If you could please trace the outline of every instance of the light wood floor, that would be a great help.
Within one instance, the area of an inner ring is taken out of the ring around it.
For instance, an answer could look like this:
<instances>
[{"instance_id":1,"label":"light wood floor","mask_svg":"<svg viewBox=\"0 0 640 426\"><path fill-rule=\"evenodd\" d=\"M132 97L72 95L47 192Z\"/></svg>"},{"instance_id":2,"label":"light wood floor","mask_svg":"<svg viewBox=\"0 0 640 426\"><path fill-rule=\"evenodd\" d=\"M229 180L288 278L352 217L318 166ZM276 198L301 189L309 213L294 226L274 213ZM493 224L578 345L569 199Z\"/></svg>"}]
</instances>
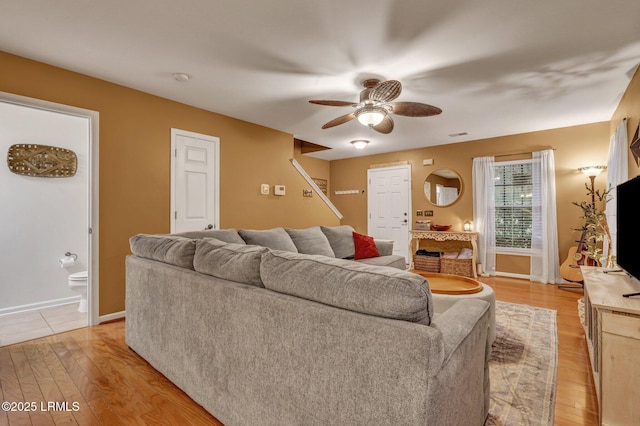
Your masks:
<instances>
[{"instance_id":1,"label":"light wood floor","mask_svg":"<svg viewBox=\"0 0 640 426\"><path fill-rule=\"evenodd\" d=\"M221 425L215 419L127 347L124 340L124 320L89 328L85 328L9 346L0 347L0 401L21 402L35 402L37 410L30 412L0 411L0 425L55 425L59 424L104 425ZM526 281L502 278L482 279L492 286L498 300L550 308L558 311L559 362L555 417L555 425L597 425L597 404L591 378L588 354L577 312L577 299L582 296L582 291L562 290L550 285L532 284ZM63 406L47 410L47 402L67 403L67 407Z\"/></svg>"}]
</instances>

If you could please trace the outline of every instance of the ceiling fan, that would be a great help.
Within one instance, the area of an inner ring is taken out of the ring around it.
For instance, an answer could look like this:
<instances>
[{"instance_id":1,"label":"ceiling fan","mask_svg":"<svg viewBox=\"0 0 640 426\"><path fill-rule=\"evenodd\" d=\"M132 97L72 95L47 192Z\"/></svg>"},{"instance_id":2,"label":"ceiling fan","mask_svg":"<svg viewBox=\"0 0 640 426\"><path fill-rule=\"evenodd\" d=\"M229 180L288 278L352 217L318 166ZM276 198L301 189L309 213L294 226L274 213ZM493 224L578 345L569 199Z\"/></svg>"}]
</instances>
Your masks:
<instances>
[{"instance_id":1,"label":"ceiling fan","mask_svg":"<svg viewBox=\"0 0 640 426\"><path fill-rule=\"evenodd\" d=\"M326 100L309 100L313 104L332 106L352 106L356 110L327 122L322 128L327 129L347 122L355 118L362 124L382 133L387 134L393 130L394 124L390 114L412 117L426 117L440 114L442 110L434 106L416 102L391 102L401 94L402 84L396 80L381 81L376 79L368 79L363 82L364 89L360 93L360 103L355 103L346 101Z\"/></svg>"}]
</instances>

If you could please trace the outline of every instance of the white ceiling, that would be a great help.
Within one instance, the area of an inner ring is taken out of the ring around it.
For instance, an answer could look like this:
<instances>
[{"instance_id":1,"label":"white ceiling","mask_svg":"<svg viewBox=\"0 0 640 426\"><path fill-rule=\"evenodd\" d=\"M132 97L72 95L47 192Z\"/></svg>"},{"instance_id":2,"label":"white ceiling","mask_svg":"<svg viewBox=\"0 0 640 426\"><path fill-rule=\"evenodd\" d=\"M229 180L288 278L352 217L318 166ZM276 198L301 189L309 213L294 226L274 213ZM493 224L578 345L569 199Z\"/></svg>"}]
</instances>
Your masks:
<instances>
[{"instance_id":1,"label":"white ceiling","mask_svg":"<svg viewBox=\"0 0 640 426\"><path fill-rule=\"evenodd\" d=\"M640 0L267 0L0 0L0 50L69 69L198 107L293 134L297 138L333 148L313 155L320 158L333 159L409 149L609 120L640 61ZM309 104L311 98L357 101L362 82L366 77L401 80L404 89L397 100L422 102L442 108L442 115L425 118L394 117L395 129L388 136L374 132L354 121L322 131L323 123L351 111L349 107L332 107ZM354 150L349 141L362 138L372 141L364 151ZM183 84L171 77L178 71L193 77ZM468 132L467 136L449 137L458 132Z\"/></svg>"}]
</instances>

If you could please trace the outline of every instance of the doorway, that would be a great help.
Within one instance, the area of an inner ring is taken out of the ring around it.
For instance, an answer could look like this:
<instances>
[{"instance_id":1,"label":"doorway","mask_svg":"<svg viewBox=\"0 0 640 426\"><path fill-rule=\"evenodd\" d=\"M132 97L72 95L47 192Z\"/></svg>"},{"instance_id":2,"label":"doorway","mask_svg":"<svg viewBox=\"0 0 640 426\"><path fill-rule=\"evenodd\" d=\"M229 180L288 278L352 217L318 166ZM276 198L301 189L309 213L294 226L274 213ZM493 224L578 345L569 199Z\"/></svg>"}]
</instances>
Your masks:
<instances>
[{"instance_id":1,"label":"doorway","mask_svg":"<svg viewBox=\"0 0 640 426\"><path fill-rule=\"evenodd\" d=\"M1 290L0 316L14 328L18 326L18 313L22 319L39 317L48 327L40 327L39 333L53 334L64 330L63 322L74 328L79 315L68 307L79 302L79 292L72 291L68 283L70 274L87 271L87 311L82 313L83 326L98 324L98 192L97 170L98 160L98 112L0 92L0 143L5 154L12 144L37 144L69 149L77 154L77 168L74 176L62 178L47 178L14 174L6 166L2 167L2 198L6 205L1 214L4 224L12 224L0 230L0 245L4 254L1 260L3 275L0 286L10 286L9 291ZM68 251L75 262L62 261ZM53 320L56 315L60 321Z\"/></svg>"},{"instance_id":2,"label":"doorway","mask_svg":"<svg viewBox=\"0 0 640 426\"><path fill-rule=\"evenodd\" d=\"M375 238L394 240L393 254L404 256L408 264L409 256L409 235L411 215L411 165L402 165L370 169L368 171L368 234Z\"/></svg>"}]
</instances>

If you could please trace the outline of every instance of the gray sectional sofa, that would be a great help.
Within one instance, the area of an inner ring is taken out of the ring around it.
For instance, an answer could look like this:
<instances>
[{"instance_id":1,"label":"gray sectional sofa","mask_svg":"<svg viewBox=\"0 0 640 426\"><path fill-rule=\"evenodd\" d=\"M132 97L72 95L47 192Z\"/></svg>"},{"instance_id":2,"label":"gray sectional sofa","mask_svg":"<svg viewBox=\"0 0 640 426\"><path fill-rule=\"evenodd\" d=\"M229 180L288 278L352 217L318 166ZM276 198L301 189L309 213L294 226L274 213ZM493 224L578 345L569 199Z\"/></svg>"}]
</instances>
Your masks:
<instances>
[{"instance_id":1,"label":"gray sectional sofa","mask_svg":"<svg viewBox=\"0 0 640 426\"><path fill-rule=\"evenodd\" d=\"M351 249L345 236L349 230L340 226L301 231L285 230L294 246L288 244L281 228L267 231L233 230L206 231L176 235L137 235L131 238L132 255L126 259L126 342L132 349L226 425L482 425L487 417L489 396L488 356L489 303L478 300L462 300L442 314L435 315L429 285L423 277L389 265L394 265L393 258L374 257L384 265L350 261ZM320 230L327 238L332 254L312 238ZM390 257L388 243L376 242ZM306 252L324 250L324 254Z\"/></svg>"}]
</instances>

